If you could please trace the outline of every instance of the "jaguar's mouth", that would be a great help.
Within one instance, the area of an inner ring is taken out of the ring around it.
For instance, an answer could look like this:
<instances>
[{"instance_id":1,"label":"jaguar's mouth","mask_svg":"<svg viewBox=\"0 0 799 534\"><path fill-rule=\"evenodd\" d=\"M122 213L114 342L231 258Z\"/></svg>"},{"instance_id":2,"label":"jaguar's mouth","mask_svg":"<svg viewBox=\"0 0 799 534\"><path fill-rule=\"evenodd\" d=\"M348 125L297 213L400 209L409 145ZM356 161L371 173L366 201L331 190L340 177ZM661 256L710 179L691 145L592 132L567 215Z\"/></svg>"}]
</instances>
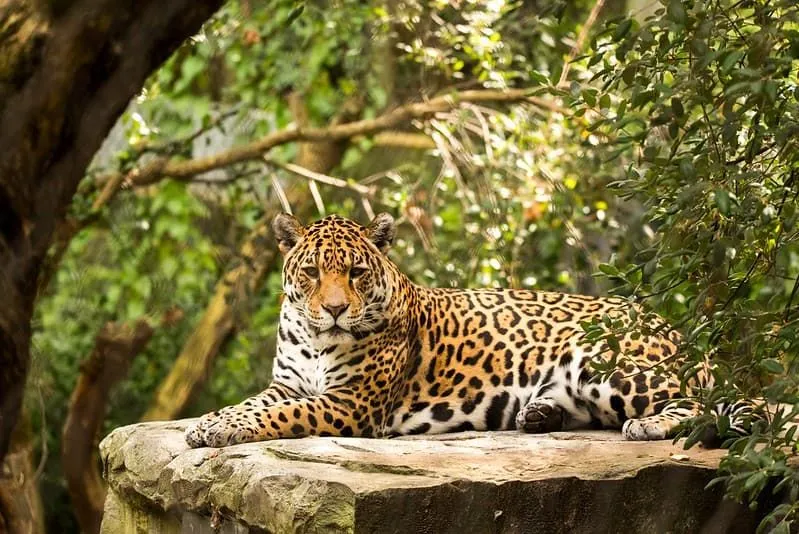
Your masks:
<instances>
[{"instance_id":1,"label":"jaguar's mouth","mask_svg":"<svg viewBox=\"0 0 799 534\"><path fill-rule=\"evenodd\" d=\"M333 326L324 330L317 329L317 336L322 334L331 336L352 335L349 331L337 325L333 325Z\"/></svg>"}]
</instances>

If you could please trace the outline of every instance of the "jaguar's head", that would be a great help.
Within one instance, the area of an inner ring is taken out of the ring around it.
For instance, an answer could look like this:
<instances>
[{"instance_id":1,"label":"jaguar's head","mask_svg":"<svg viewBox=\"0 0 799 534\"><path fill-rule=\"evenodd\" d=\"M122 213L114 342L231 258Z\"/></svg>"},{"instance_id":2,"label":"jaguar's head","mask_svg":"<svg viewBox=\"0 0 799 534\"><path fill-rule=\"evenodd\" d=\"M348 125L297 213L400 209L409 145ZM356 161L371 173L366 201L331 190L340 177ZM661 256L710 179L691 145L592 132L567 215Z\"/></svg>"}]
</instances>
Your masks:
<instances>
[{"instance_id":1,"label":"jaguar's head","mask_svg":"<svg viewBox=\"0 0 799 534\"><path fill-rule=\"evenodd\" d=\"M310 331L322 340L339 341L341 337L361 338L385 325L392 293L392 265L385 255L395 236L395 223L391 216L385 213L376 216L366 228L355 222L335 215L329 216L306 227L291 215L281 214L274 219L273 226L280 250L284 256L283 287L288 302L307 323Z\"/></svg>"}]
</instances>

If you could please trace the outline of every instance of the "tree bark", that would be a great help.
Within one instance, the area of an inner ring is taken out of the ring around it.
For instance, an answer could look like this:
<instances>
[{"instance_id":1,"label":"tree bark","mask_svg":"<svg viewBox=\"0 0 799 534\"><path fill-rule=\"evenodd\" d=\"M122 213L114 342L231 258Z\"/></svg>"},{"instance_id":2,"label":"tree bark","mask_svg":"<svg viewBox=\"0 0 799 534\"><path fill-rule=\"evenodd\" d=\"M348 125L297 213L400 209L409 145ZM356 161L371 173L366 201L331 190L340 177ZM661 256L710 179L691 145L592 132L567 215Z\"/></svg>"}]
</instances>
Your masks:
<instances>
[{"instance_id":1,"label":"tree bark","mask_svg":"<svg viewBox=\"0 0 799 534\"><path fill-rule=\"evenodd\" d=\"M4 296L0 313L0 461L6 454L19 412L29 363L30 323L39 272L56 224L61 220L94 153L131 98L139 91L148 75L186 38L197 31L203 22L218 8L222 0L174 0L166 3L153 0L79 0L72 2L46 2L18 0L0 4L0 147L0 268L0 295Z\"/></svg>"},{"instance_id":2,"label":"tree bark","mask_svg":"<svg viewBox=\"0 0 799 534\"><path fill-rule=\"evenodd\" d=\"M97 335L92 353L81 365L81 371L71 397L62 435L61 452L62 467L75 513L82 532L86 534L93 534L99 532L106 492L97 463L96 449L98 434L105 416L108 399L112 388L126 376L133 358L143 350L153 335L153 329L143 319L132 326L108 322Z\"/></svg>"},{"instance_id":3,"label":"tree bark","mask_svg":"<svg viewBox=\"0 0 799 534\"><path fill-rule=\"evenodd\" d=\"M0 534L43 534L45 530L43 508L38 488L33 457L33 449L32 432L29 419L23 415L19 419L13 434L8 454L0 466Z\"/></svg>"}]
</instances>

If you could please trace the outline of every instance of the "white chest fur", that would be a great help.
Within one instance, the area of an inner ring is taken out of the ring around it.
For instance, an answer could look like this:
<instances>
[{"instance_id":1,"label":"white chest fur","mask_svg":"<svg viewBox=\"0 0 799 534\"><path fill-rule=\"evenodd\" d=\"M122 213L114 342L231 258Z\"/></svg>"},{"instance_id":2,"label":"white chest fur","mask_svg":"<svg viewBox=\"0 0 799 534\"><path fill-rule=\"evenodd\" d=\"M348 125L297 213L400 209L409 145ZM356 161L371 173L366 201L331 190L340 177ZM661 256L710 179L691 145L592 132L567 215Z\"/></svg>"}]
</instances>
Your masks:
<instances>
[{"instance_id":1,"label":"white chest fur","mask_svg":"<svg viewBox=\"0 0 799 534\"><path fill-rule=\"evenodd\" d=\"M284 302L281 310L276 359L273 369L273 379L289 386L304 395L311 396L323 394L333 385L329 370L337 366L342 350L328 351L324 350L327 346L325 340L312 335L308 330L305 321L291 304Z\"/></svg>"}]
</instances>

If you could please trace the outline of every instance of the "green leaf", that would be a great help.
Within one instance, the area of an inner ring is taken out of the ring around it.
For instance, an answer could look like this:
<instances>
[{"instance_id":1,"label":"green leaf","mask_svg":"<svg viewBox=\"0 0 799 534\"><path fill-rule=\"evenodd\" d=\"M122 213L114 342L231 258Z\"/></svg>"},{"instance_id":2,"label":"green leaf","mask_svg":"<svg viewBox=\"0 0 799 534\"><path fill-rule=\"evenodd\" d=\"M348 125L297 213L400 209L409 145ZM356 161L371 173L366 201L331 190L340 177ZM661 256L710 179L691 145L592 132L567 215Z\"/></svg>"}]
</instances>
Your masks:
<instances>
[{"instance_id":1,"label":"green leaf","mask_svg":"<svg viewBox=\"0 0 799 534\"><path fill-rule=\"evenodd\" d=\"M705 433L705 426L701 425L696 426L687 437L684 443L684 449L689 449L699 442L702 437Z\"/></svg>"},{"instance_id":2,"label":"green leaf","mask_svg":"<svg viewBox=\"0 0 799 534\"><path fill-rule=\"evenodd\" d=\"M613 265L605 263L600 263L598 268L601 272L609 276L617 277L620 273L617 267Z\"/></svg>"},{"instance_id":3,"label":"green leaf","mask_svg":"<svg viewBox=\"0 0 799 534\"><path fill-rule=\"evenodd\" d=\"M182 76L181 83L184 87L190 83L195 77L207 67L207 62L202 58L195 56L190 56L185 59L181 66L181 74Z\"/></svg>"},{"instance_id":4,"label":"green leaf","mask_svg":"<svg viewBox=\"0 0 799 534\"><path fill-rule=\"evenodd\" d=\"M726 216L730 213L731 202L729 194L726 190L720 189L716 189L714 192L714 200L717 207L720 213Z\"/></svg>"},{"instance_id":5,"label":"green leaf","mask_svg":"<svg viewBox=\"0 0 799 534\"><path fill-rule=\"evenodd\" d=\"M654 100L656 96L656 91L652 90L644 90L646 91L641 91L636 94L634 94L631 100L631 104L633 108L640 108Z\"/></svg>"},{"instance_id":6,"label":"green leaf","mask_svg":"<svg viewBox=\"0 0 799 534\"><path fill-rule=\"evenodd\" d=\"M746 55L743 51L732 51L726 55L721 62L720 68L723 73L726 74Z\"/></svg>"},{"instance_id":7,"label":"green leaf","mask_svg":"<svg viewBox=\"0 0 799 534\"><path fill-rule=\"evenodd\" d=\"M126 318L129 320L134 320L143 317L145 314L145 307L144 302L138 299L131 299L127 301L126 310Z\"/></svg>"},{"instance_id":8,"label":"green leaf","mask_svg":"<svg viewBox=\"0 0 799 534\"><path fill-rule=\"evenodd\" d=\"M685 113L685 111L680 98L675 96L671 100L671 107L673 114L677 117L682 117Z\"/></svg>"},{"instance_id":9,"label":"green leaf","mask_svg":"<svg viewBox=\"0 0 799 534\"><path fill-rule=\"evenodd\" d=\"M696 177L696 173L692 160L685 158L680 161L679 166L681 174L685 179L691 180Z\"/></svg>"},{"instance_id":10,"label":"green leaf","mask_svg":"<svg viewBox=\"0 0 799 534\"><path fill-rule=\"evenodd\" d=\"M719 436L725 436L729 430L730 426L730 420L728 416L723 414L718 416L716 423Z\"/></svg>"},{"instance_id":11,"label":"green leaf","mask_svg":"<svg viewBox=\"0 0 799 534\"><path fill-rule=\"evenodd\" d=\"M631 85L634 83L637 70L637 67L631 65L624 68L621 75L622 79L627 85Z\"/></svg>"},{"instance_id":12,"label":"green leaf","mask_svg":"<svg viewBox=\"0 0 799 534\"><path fill-rule=\"evenodd\" d=\"M682 4L682 0L670 0L667 9L667 14L669 19L674 22L680 25L684 25L686 21L686 11Z\"/></svg>"},{"instance_id":13,"label":"green leaf","mask_svg":"<svg viewBox=\"0 0 799 534\"><path fill-rule=\"evenodd\" d=\"M619 41L625 37L629 32L632 27L633 23L633 19L625 19L617 26L614 32L613 37L613 41Z\"/></svg>"},{"instance_id":14,"label":"green leaf","mask_svg":"<svg viewBox=\"0 0 799 534\"><path fill-rule=\"evenodd\" d=\"M763 359L759 364L761 368L766 372L773 374L784 374L784 369L782 365L778 360L774 359Z\"/></svg>"},{"instance_id":15,"label":"green leaf","mask_svg":"<svg viewBox=\"0 0 799 534\"><path fill-rule=\"evenodd\" d=\"M305 4L301 3L292 9L285 20L284 25L287 26L293 23L303 12L305 8Z\"/></svg>"},{"instance_id":16,"label":"green leaf","mask_svg":"<svg viewBox=\"0 0 799 534\"><path fill-rule=\"evenodd\" d=\"M604 56L601 52L595 52L590 58L588 64L589 68L595 65L601 61L602 61Z\"/></svg>"},{"instance_id":17,"label":"green leaf","mask_svg":"<svg viewBox=\"0 0 799 534\"><path fill-rule=\"evenodd\" d=\"M749 491L753 490L767 481L768 477L766 473L759 471L751 474L746 480L744 484L744 490Z\"/></svg>"},{"instance_id":18,"label":"green leaf","mask_svg":"<svg viewBox=\"0 0 799 534\"><path fill-rule=\"evenodd\" d=\"M594 107L596 104L596 89L586 89L582 91L581 90L581 94L586 103L591 107Z\"/></svg>"}]
</instances>

